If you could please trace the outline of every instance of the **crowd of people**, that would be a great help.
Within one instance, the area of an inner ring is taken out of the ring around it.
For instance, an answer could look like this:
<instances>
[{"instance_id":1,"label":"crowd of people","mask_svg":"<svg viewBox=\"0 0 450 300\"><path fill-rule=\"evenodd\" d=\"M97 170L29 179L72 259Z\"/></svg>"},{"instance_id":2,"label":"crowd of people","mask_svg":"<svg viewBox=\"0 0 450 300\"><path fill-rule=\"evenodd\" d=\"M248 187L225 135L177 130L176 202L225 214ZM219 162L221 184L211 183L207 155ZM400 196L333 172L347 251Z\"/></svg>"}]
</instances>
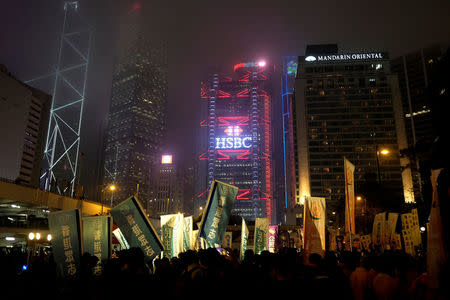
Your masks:
<instances>
[{"instance_id":1,"label":"crowd of people","mask_svg":"<svg viewBox=\"0 0 450 300\"><path fill-rule=\"evenodd\" d=\"M97 258L86 253L81 258L81 263L77 278L70 279L58 278L56 267L51 254L42 252L38 255L28 257L28 266L24 267L28 255L19 251L0 254L1 281L5 286L1 293L26 297L39 294L49 299L115 299L146 296L177 297L212 297L227 298L236 296L253 298L274 296L279 297L314 295L315 299L408 299L418 300L425 299L450 299L449 288L445 281L449 272L449 266L442 266L440 290L428 290L426 282L425 263L423 259L414 258L400 251L386 251L377 255L366 253L345 251L341 252L326 252L323 258L319 255L311 254L305 263L302 253L293 248L281 248L276 254L265 251L256 256L251 249L246 251L244 259L240 260L238 250L219 251L213 248L196 251L188 250L171 259L165 257L147 261L138 247L113 253L113 257L103 263L103 275L94 276L93 269L97 263Z\"/></svg>"}]
</instances>

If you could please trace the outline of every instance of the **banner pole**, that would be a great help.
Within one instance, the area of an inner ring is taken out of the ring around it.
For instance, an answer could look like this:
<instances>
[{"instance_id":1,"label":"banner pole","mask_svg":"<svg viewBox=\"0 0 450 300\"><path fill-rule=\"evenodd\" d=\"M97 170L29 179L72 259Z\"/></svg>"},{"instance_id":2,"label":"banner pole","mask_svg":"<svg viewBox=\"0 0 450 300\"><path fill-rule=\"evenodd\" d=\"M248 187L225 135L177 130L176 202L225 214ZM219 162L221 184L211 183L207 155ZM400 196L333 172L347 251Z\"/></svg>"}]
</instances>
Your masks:
<instances>
[{"instance_id":1,"label":"banner pole","mask_svg":"<svg viewBox=\"0 0 450 300\"><path fill-rule=\"evenodd\" d=\"M350 231L350 252L352 252L353 244L352 234Z\"/></svg>"}]
</instances>

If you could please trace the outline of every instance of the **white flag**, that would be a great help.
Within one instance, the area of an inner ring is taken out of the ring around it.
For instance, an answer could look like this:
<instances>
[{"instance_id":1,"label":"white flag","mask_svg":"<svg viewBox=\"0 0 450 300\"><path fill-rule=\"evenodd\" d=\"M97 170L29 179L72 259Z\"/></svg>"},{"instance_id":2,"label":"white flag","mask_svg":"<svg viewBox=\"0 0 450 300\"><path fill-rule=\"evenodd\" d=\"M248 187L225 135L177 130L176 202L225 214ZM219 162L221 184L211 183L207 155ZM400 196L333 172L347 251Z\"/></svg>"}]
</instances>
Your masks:
<instances>
[{"instance_id":1,"label":"white flag","mask_svg":"<svg viewBox=\"0 0 450 300\"><path fill-rule=\"evenodd\" d=\"M164 244L166 251L167 255L170 255L170 257L177 257L180 252L183 252L184 244L184 231L183 233L184 226L184 219L183 214L174 214L170 215L161 215L161 232L162 240Z\"/></svg>"},{"instance_id":2,"label":"white flag","mask_svg":"<svg viewBox=\"0 0 450 300\"><path fill-rule=\"evenodd\" d=\"M247 250L247 246L249 231L244 218L242 218L241 237L240 257L241 261L244 257L245 251Z\"/></svg>"}]
</instances>

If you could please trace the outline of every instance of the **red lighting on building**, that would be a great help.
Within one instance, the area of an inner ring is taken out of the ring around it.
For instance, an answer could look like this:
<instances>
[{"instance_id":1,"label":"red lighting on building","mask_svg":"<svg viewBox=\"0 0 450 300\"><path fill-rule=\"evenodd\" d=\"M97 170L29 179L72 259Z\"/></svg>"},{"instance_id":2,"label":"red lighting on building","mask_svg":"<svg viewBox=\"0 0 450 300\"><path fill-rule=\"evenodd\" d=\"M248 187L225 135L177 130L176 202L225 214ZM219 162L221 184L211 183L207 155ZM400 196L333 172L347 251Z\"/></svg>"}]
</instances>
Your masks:
<instances>
[{"instance_id":1,"label":"red lighting on building","mask_svg":"<svg viewBox=\"0 0 450 300\"><path fill-rule=\"evenodd\" d=\"M234 116L232 117L218 117L218 126L242 126L249 125L248 123L250 119L249 117L245 116Z\"/></svg>"},{"instance_id":2,"label":"red lighting on building","mask_svg":"<svg viewBox=\"0 0 450 300\"><path fill-rule=\"evenodd\" d=\"M264 68L266 65L266 61L262 61L255 62L239 63L235 65L234 66L233 70L235 71L241 68Z\"/></svg>"},{"instance_id":3,"label":"red lighting on building","mask_svg":"<svg viewBox=\"0 0 450 300\"><path fill-rule=\"evenodd\" d=\"M268 217L273 223L274 219L273 200L272 143L271 126L272 106L271 83L267 80L272 72L265 60L246 63L239 63L234 66L235 75L212 74L206 83L202 83L200 96L208 102L208 115L199 125L204 128L207 149L198 157L200 161L205 161L205 167L208 183L215 179L224 181L239 187L236 201L233 209L235 213L251 220L261 217ZM245 139L247 144L237 143L235 139ZM225 143L233 143L229 141L234 139L234 145L225 147Z\"/></svg>"},{"instance_id":4,"label":"red lighting on building","mask_svg":"<svg viewBox=\"0 0 450 300\"><path fill-rule=\"evenodd\" d=\"M245 64L243 63L238 63L240 64L236 64L233 69L235 71L240 68L246 67L245 66Z\"/></svg>"},{"instance_id":5,"label":"red lighting on building","mask_svg":"<svg viewBox=\"0 0 450 300\"><path fill-rule=\"evenodd\" d=\"M250 199L250 189L239 189L237 195L236 199L237 198L239 200L246 200Z\"/></svg>"},{"instance_id":6,"label":"red lighting on building","mask_svg":"<svg viewBox=\"0 0 450 300\"><path fill-rule=\"evenodd\" d=\"M249 91L249 89L246 89L238 93L237 94L236 96L239 97L248 97L250 96Z\"/></svg>"},{"instance_id":7,"label":"red lighting on building","mask_svg":"<svg viewBox=\"0 0 450 300\"><path fill-rule=\"evenodd\" d=\"M229 150L217 150L217 159L220 160L228 160L232 159L243 160L247 160L251 157L249 157L250 153L250 150L244 149L231 149Z\"/></svg>"},{"instance_id":8,"label":"red lighting on building","mask_svg":"<svg viewBox=\"0 0 450 300\"><path fill-rule=\"evenodd\" d=\"M201 153L203 154L199 155L199 160L207 160L208 159L207 156L207 152L204 152L206 153Z\"/></svg>"},{"instance_id":9,"label":"red lighting on building","mask_svg":"<svg viewBox=\"0 0 450 300\"><path fill-rule=\"evenodd\" d=\"M208 191L208 189L204 191L198 195L196 196L199 198L200 198L205 195Z\"/></svg>"},{"instance_id":10,"label":"red lighting on building","mask_svg":"<svg viewBox=\"0 0 450 300\"><path fill-rule=\"evenodd\" d=\"M247 72L247 73L240 77L239 79L240 83L242 81L250 81L250 72Z\"/></svg>"},{"instance_id":11,"label":"red lighting on building","mask_svg":"<svg viewBox=\"0 0 450 300\"><path fill-rule=\"evenodd\" d=\"M223 91L221 90L219 90L218 93L218 97L221 98L230 98L231 96L231 94Z\"/></svg>"},{"instance_id":12,"label":"red lighting on building","mask_svg":"<svg viewBox=\"0 0 450 300\"><path fill-rule=\"evenodd\" d=\"M135 11L141 8L141 4L139 3L135 3L132 8L132 11Z\"/></svg>"},{"instance_id":13,"label":"red lighting on building","mask_svg":"<svg viewBox=\"0 0 450 300\"><path fill-rule=\"evenodd\" d=\"M239 136L243 131L243 129L238 126L229 126L223 131L229 136Z\"/></svg>"}]
</instances>

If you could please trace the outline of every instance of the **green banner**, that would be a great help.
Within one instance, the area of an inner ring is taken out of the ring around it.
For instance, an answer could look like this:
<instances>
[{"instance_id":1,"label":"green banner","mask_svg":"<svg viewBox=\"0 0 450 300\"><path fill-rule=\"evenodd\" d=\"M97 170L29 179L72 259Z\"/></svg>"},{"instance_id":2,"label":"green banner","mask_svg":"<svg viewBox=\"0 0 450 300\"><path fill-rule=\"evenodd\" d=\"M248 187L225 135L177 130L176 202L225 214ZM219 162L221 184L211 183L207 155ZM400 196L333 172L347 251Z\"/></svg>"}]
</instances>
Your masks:
<instances>
[{"instance_id":1,"label":"green banner","mask_svg":"<svg viewBox=\"0 0 450 300\"><path fill-rule=\"evenodd\" d=\"M57 275L60 277L74 277L78 275L80 266L80 256L82 249L82 245L80 236L81 232L80 227L80 214L78 209L68 210L56 212L53 212L48 215L49 229L52 238L51 242L52 246L52 250L57 269Z\"/></svg>"},{"instance_id":2,"label":"green banner","mask_svg":"<svg viewBox=\"0 0 450 300\"><path fill-rule=\"evenodd\" d=\"M263 251L268 249L269 226L269 219L267 218L256 218L255 221L254 245L254 252L255 254L259 254Z\"/></svg>"},{"instance_id":3,"label":"green banner","mask_svg":"<svg viewBox=\"0 0 450 300\"><path fill-rule=\"evenodd\" d=\"M193 233L193 217L191 216L184 218L184 227L183 231L184 237L184 251L186 251L192 249L193 249L192 237Z\"/></svg>"},{"instance_id":4,"label":"green banner","mask_svg":"<svg viewBox=\"0 0 450 300\"><path fill-rule=\"evenodd\" d=\"M83 244L84 252L87 252L92 255L97 257L98 259L97 265L93 269L94 275L102 275L102 262L110 258L111 254L111 234L112 224L110 216L93 216L89 217L83 217Z\"/></svg>"},{"instance_id":5,"label":"green banner","mask_svg":"<svg viewBox=\"0 0 450 300\"><path fill-rule=\"evenodd\" d=\"M143 209L136 197L132 196L111 209L111 214L116 224L117 224L126 240L131 248L136 247L140 247L146 257L151 260L161 253L164 249L163 244L152 225L145 214Z\"/></svg>"},{"instance_id":6,"label":"green banner","mask_svg":"<svg viewBox=\"0 0 450 300\"><path fill-rule=\"evenodd\" d=\"M173 227L170 226L166 224L163 224L161 228L161 238L163 242L165 250L164 251L164 256L168 258L172 258L173 256L172 238L173 236Z\"/></svg>"},{"instance_id":7,"label":"green banner","mask_svg":"<svg viewBox=\"0 0 450 300\"><path fill-rule=\"evenodd\" d=\"M228 224L234 202L238 191L238 187L214 180L211 186L208 200L202 217L201 226L199 230L200 234L206 241L209 247L220 247L222 243Z\"/></svg>"}]
</instances>

